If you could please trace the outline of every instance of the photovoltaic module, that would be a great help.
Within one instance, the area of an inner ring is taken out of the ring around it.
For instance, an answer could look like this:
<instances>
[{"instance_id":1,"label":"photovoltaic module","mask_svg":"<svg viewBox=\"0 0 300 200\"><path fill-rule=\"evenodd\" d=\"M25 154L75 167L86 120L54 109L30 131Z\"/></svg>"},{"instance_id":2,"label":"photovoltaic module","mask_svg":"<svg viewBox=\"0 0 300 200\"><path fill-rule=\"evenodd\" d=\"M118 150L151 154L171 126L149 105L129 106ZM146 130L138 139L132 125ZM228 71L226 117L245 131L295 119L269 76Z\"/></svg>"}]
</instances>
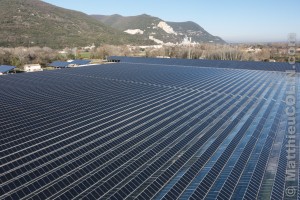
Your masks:
<instances>
[{"instance_id":1,"label":"photovoltaic module","mask_svg":"<svg viewBox=\"0 0 300 200\"><path fill-rule=\"evenodd\" d=\"M298 184L299 166L300 94L298 90L300 83L299 65L294 69L287 63L274 63L250 62L194 60L111 57L108 59L119 63L39 72L0 76L0 199L172 199L287 199L300 195ZM290 136L291 120L287 109L295 108L294 117L296 133L294 138ZM297 150L290 156L289 145L293 145ZM289 163L295 161L296 167L291 171ZM295 174L294 181L288 181ZM294 196L290 192L294 189Z\"/></svg>"}]
</instances>

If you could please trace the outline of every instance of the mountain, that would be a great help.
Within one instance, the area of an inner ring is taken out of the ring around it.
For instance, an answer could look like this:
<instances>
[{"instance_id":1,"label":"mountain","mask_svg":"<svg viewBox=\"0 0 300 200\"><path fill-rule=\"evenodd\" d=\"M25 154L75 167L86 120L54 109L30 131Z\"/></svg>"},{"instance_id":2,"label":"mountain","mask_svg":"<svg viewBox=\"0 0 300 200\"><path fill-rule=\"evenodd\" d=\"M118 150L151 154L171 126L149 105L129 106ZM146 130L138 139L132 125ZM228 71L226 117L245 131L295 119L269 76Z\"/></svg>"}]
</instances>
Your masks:
<instances>
[{"instance_id":1,"label":"mountain","mask_svg":"<svg viewBox=\"0 0 300 200\"><path fill-rule=\"evenodd\" d=\"M143 36L145 39L149 38L153 40L157 43L182 43L188 37L192 37L192 42L199 43L203 42L220 43L226 43L220 37L214 36L209 33L199 25L195 23L190 21L186 22L168 22L163 20L159 18L144 14L142 15L125 17L120 15L109 15L111 16L103 15L90 15L94 18L102 22L107 25L124 32L134 35L139 36Z\"/></svg>"},{"instance_id":2,"label":"mountain","mask_svg":"<svg viewBox=\"0 0 300 200\"><path fill-rule=\"evenodd\" d=\"M5 47L28 46L46 46L54 48L81 46L85 46L94 43L97 45L105 43L110 44L152 44L153 42L141 36L134 36L112 28L86 14L76 11L61 8L44 2L39 0L0 0L0 46Z\"/></svg>"}]
</instances>

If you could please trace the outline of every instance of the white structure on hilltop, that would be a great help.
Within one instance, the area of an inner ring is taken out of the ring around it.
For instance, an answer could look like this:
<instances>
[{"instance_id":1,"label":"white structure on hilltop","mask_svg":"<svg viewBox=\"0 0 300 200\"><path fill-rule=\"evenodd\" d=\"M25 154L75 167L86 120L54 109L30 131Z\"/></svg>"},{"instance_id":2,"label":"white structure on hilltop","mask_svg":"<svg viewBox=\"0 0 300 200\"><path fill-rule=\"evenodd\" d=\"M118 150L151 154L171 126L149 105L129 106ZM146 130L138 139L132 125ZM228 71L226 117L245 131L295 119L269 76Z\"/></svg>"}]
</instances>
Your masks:
<instances>
[{"instance_id":1,"label":"white structure on hilltop","mask_svg":"<svg viewBox=\"0 0 300 200\"><path fill-rule=\"evenodd\" d=\"M130 29L123 31L125 32L132 35L139 34L144 34L144 31L143 31L139 29Z\"/></svg>"}]
</instances>

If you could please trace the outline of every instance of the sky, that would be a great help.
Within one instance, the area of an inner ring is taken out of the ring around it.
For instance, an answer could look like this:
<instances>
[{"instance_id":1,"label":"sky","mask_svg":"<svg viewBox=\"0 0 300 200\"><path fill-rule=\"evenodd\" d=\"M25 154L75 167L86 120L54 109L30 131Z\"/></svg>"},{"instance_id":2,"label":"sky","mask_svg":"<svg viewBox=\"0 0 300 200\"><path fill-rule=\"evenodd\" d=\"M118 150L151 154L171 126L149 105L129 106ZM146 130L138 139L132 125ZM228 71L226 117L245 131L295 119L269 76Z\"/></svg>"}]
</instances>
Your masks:
<instances>
[{"instance_id":1,"label":"sky","mask_svg":"<svg viewBox=\"0 0 300 200\"><path fill-rule=\"evenodd\" d=\"M165 21L181 22L188 21L193 21L200 25L207 31L213 35L219 36L228 42L282 42L287 40L289 33L296 33L298 38L300 38L300 0L186 0L184 1L174 0L100 0L44 0L44 1L57 6L83 12L87 14L97 14L106 15L119 14L125 16L133 16L142 14L146 14L158 17Z\"/></svg>"}]
</instances>

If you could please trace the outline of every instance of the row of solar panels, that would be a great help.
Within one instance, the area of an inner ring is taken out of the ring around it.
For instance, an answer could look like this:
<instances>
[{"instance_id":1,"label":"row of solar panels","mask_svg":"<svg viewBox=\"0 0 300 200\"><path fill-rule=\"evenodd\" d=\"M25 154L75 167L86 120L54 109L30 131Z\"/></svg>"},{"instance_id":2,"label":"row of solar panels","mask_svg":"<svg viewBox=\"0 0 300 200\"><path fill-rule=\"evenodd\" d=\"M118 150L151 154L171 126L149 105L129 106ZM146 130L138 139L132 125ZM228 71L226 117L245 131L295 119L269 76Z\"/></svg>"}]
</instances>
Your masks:
<instances>
[{"instance_id":1,"label":"row of solar panels","mask_svg":"<svg viewBox=\"0 0 300 200\"><path fill-rule=\"evenodd\" d=\"M15 66L5 65L0 65L0 74L4 74L9 72L16 68Z\"/></svg>"},{"instance_id":2,"label":"row of solar panels","mask_svg":"<svg viewBox=\"0 0 300 200\"><path fill-rule=\"evenodd\" d=\"M287 85L284 73L208 68L185 68L179 67L121 63L101 66L91 66L70 70L49 71L36 74L22 74L12 77L4 77L0 79L0 112L0 147L1 169L0 199L36 198L43 199L124 199L128 198L147 199L187 199L216 198L225 199L245 197L254 199L263 191L272 191L264 187L262 180L266 179L266 166L275 164L268 161L274 147L274 143L280 131L279 121L284 120L284 96ZM275 177L270 183L274 195L283 191L285 186L277 188L273 183L277 181L287 167L283 159L278 159L278 163L284 162ZM284 150L285 144L279 143Z\"/></svg>"},{"instance_id":3,"label":"row of solar panels","mask_svg":"<svg viewBox=\"0 0 300 200\"><path fill-rule=\"evenodd\" d=\"M62 68L66 68L75 66L86 65L90 63L92 61L88 60L74 60L70 62L64 61L55 61L49 64L49 66L53 67Z\"/></svg>"},{"instance_id":4,"label":"row of solar panels","mask_svg":"<svg viewBox=\"0 0 300 200\"><path fill-rule=\"evenodd\" d=\"M55 61L49 64L49 66L59 68L64 68L77 66L86 65L90 63L92 61L88 60L74 60L70 62L59 61ZM5 65L0 65L0 74L4 74L9 72L16 68L15 66Z\"/></svg>"},{"instance_id":5,"label":"row of solar panels","mask_svg":"<svg viewBox=\"0 0 300 200\"><path fill-rule=\"evenodd\" d=\"M297 63L294 65L288 63L278 62L264 62L242 61L235 61L215 60L193 59L187 59L165 58L152 58L134 57L116 56L112 56L108 57L108 61L114 62L141 63L153 64L162 65L179 65L186 66L209 67L221 68L242 69L253 70L276 71L280 71L284 72L288 70L295 70L300 73L300 63Z\"/></svg>"}]
</instances>

